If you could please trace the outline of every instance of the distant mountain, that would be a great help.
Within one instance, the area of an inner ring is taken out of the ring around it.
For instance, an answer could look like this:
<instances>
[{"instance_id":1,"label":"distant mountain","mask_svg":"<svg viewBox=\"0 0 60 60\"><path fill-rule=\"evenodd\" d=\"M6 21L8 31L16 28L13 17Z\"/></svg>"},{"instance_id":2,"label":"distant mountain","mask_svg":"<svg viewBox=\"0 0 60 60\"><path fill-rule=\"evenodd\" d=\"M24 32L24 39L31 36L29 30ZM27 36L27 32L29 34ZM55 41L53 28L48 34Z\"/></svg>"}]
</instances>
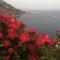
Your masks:
<instances>
[{"instance_id":1,"label":"distant mountain","mask_svg":"<svg viewBox=\"0 0 60 60\"><path fill-rule=\"evenodd\" d=\"M0 12L3 12L9 15L15 14L19 16L25 13L24 11L17 9L14 7L13 7L9 4L2 0L0 0Z\"/></svg>"}]
</instances>

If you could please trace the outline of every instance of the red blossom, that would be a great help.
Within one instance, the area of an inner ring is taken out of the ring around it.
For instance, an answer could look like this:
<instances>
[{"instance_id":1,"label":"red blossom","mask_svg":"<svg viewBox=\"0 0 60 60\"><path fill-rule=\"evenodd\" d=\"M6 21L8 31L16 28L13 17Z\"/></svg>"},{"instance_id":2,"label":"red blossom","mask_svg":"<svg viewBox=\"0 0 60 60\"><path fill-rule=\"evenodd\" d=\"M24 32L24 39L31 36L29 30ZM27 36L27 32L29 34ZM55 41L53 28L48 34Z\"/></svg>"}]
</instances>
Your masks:
<instances>
[{"instance_id":1,"label":"red blossom","mask_svg":"<svg viewBox=\"0 0 60 60\"><path fill-rule=\"evenodd\" d=\"M42 39L39 37L35 39L35 43L39 46L44 46L46 42L45 39Z\"/></svg>"},{"instance_id":2,"label":"red blossom","mask_svg":"<svg viewBox=\"0 0 60 60\"><path fill-rule=\"evenodd\" d=\"M23 33L22 32L20 36L19 34L19 38L23 43L24 41L24 43L29 41L30 39L30 35L29 37L28 33L24 32Z\"/></svg>"},{"instance_id":3,"label":"red blossom","mask_svg":"<svg viewBox=\"0 0 60 60\"><path fill-rule=\"evenodd\" d=\"M4 38L2 33L0 33L0 38L4 39L2 38Z\"/></svg>"},{"instance_id":4,"label":"red blossom","mask_svg":"<svg viewBox=\"0 0 60 60\"><path fill-rule=\"evenodd\" d=\"M3 56L3 59L1 60L10 60L10 56Z\"/></svg>"},{"instance_id":5,"label":"red blossom","mask_svg":"<svg viewBox=\"0 0 60 60\"><path fill-rule=\"evenodd\" d=\"M24 22L20 22L19 25L20 23L20 27L25 27L26 26Z\"/></svg>"},{"instance_id":6,"label":"red blossom","mask_svg":"<svg viewBox=\"0 0 60 60\"><path fill-rule=\"evenodd\" d=\"M3 22L7 24L11 23L9 22L11 21L9 16L5 16L4 21Z\"/></svg>"},{"instance_id":7,"label":"red blossom","mask_svg":"<svg viewBox=\"0 0 60 60\"><path fill-rule=\"evenodd\" d=\"M8 40L6 40L3 45L3 47L7 47L11 45L10 41Z\"/></svg>"},{"instance_id":8,"label":"red blossom","mask_svg":"<svg viewBox=\"0 0 60 60\"><path fill-rule=\"evenodd\" d=\"M13 30L13 29L9 29L7 30L9 38L13 39L12 40L16 37L17 37L17 35L16 31Z\"/></svg>"},{"instance_id":9,"label":"red blossom","mask_svg":"<svg viewBox=\"0 0 60 60\"><path fill-rule=\"evenodd\" d=\"M27 60L40 60L37 56L31 55L30 54L27 58Z\"/></svg>"},{"instance_id":10,"label":"red blossom","mask_svg":"<svg viewBox=\"0 0 60 60\"><path fill-rule=\"evenodd\" d=\"M9 53L13 54L12 53L14 52L14 48L9 48Z\"/></svg>"},{"instance_id":11,"label":"red blossom","mask_svg":"<svg viewBox=\"0 0 60 60\"><path fill-rule=\"evenodd\" d=\"M27 47L30 52L30 53L35 54L36 50L36 46L34 45L28 45L28 47Z\"/></svg>"},{"instance_id":12,"label":"red blossom","mask_svg":"<svg viewBox=\"0 0 60 60\"><path fill-rule=\"evenodd\" d=\"M23 42L22 41L18 41L18 47L22 47L23 46Z\"/></svg>"},{"instance_id":13,"label":"red blossom","mask_svg":"<svg viewBox=\"0 0 60 60\"><path fill-rule=\"evenodd\" d=\"M31 33L37 32L36 31L36 29L34 28L32 28L28 31Z\"/></svg>"},{"instance_id":14,"label":"red blossom","mask_svg":"<svg viewBox=\"0 0 60 60\"><path fill-rule=\"evenodd\" d=\"M16 36L16 34L14 33L8 33L8 36L13 40Z\"/></svg>"},{"instance_id":15,"label":"red blossom","mask_svg":"<svg viewBox=\"0 0 60 60\"><path fill-rule=\"evenodd\" d=\"M60 29L56 30L56 32L59 36L60 34Z\"/></svg>"},{"instance_id":16,"label":"red blossom","mask_svg":"<svg viewBox=\"0 0 60 60\"><path fill-rule=\"evenodd\" d=\"M36 37L38 34L38 33L36 29L35 28L31 28L29 31L29 32L34 34Z\"/></svg>"},{"instance_id":17,"label":"red blossom","mask_svg":"<svg viewBox=\"0 0 60 60\"><path fill-rule=\"evenodd\" d=\"M51 39L47 41L49 45L49 46L54 47L56 44L56 40L55 39Z\"/></svg>"},{"instance_id":18,"label":"red blossom","mask_svg":"<svg viewBox=\"0 0 60 60\"><path fill-rule=\"evenodd\" d=\"M14 29L14 30L19 28L20 25L19 22L18 22L13 19L9 25L10 28Z\"/></svg>"},{"instance_id":19,"label":"red blossom","mask_svg":"<svg viewBox=\"0 0 60 60\"><path fill-rule=\"evenodd\" d=\"M5 16L6 15L2 12L0 12L0 19L3 19Z\"/></svg>"},{"instance_id":20,"label":"red blossom","mask_svg":"<svg viewBox=\"0 0 60 60\"><path fill-rule=\"evenodd\" d=\"M10 20L11 21L9 16L4 14L3 12L0 12L0 19L3 19L1 21L5 23L9 24Z\"/></svg>"},{"instance_id":21,"label":"red blossom","mask_svg":"<svg viewBox=\"0 0 60 60\"><path fill-rule=\"evenodd\" d=\"M50 37L46 34L44 34L40 37L46 40L50 39L48 38Z\"/></svg>"}]
</instances>

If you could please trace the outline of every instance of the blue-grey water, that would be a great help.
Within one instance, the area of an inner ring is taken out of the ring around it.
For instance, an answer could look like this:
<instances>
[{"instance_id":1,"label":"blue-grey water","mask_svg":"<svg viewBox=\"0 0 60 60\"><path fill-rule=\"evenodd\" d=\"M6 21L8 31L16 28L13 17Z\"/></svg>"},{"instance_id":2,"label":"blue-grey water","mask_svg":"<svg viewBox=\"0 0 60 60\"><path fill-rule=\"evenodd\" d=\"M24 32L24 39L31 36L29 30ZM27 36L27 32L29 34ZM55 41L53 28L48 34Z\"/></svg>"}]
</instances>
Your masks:
<instances>
[{"instance_id":1,"label":"blue-grey water","mask_svg":"<svg viewBox=\"0 0 60 60\"><path fill-rule=\"evenodd\" d=\"M42 35L42 33L46 33L50 35L51 37L55 37L56 35L56 30L59 29L60 29L60 11L32 11L28 12L17 19L20 21L21 21L25 22L28 29L34 27L38 30L36 31L39 31Z\"/></svg>"}]
</instances>

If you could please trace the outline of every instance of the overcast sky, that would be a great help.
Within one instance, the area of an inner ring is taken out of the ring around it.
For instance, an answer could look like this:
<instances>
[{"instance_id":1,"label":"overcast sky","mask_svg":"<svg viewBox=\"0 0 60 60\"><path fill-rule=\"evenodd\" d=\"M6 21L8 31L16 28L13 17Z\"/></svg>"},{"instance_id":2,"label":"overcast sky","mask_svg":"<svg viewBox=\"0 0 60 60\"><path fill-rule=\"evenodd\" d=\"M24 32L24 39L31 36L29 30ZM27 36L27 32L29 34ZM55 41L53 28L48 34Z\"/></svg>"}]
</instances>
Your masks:
<instances>
[{"instance_id":1,"label":"overcast sky","mask_svg":"<svg viewBox=\"0 0 60 60\"><path fill-rule=\"evenodd\" d=\"M5 1L14 6L17 8L25 10L56 10L60 9L60 0L5 0Z\"/></svg>"}]
</instances>

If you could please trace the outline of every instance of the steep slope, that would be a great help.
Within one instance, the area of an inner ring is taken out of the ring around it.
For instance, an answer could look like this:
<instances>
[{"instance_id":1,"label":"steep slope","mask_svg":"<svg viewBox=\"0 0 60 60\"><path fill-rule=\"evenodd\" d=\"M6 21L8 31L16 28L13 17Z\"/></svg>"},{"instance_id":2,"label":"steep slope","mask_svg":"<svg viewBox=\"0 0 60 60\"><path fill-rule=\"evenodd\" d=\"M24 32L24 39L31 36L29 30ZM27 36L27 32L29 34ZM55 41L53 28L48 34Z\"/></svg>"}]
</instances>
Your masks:
<instances>
[{"instance_id":1,"label":"steep slope","mask_svg":"<svg viewBox=\"0 0 60 60\"><path fill-rule=\"evenodd\" d=\"M24 11L17 9L14 7L13 7L4 1L2 0L0 0L0 12L3 12L10 15L13 14L17 15L21 15L25 13Z\"/></svg>"}]
</instances>

